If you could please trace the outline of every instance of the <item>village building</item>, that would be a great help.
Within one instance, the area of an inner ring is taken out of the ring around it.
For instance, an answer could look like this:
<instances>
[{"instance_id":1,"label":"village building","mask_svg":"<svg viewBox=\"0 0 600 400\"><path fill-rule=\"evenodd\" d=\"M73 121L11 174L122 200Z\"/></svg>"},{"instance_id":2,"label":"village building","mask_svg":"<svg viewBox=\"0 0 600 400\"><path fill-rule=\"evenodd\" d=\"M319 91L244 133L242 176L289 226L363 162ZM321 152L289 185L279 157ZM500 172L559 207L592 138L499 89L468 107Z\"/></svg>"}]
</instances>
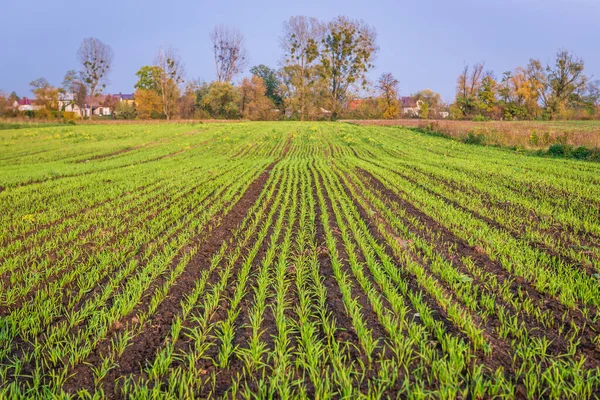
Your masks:
<instances>
[{"instance_id":1,"label":"village building","mask_svg":"<svg viewBox=\"0 0 600 400\"><path fill-rule=\"evenodd\" d=\"M134 105L134 98L132 94L100 95L96 95L92 98L91 96L87 96L83 111L80 106L75 103L73 93L59 94L59 110L65 112L72 112L78 115L86 118L90 116L90 112L94 116L111 116L114 111L114 102L124 102L131 105ZM107 102L110 95L112 98L113 102Z\"/></svg>"},{"instance_id":2,"label":"village building","mask_svg":"<svg viewBox=\"0 0 600 400\"><path fill-rule=\"evenodd\" d=\"M42 106L35 104L35 101L30 99L26 97L24 97L19 100L15 101L12 106L15 110L24 112L29 111L34 111L38 110L42 108Z\"/></svg>"}]
</instances>

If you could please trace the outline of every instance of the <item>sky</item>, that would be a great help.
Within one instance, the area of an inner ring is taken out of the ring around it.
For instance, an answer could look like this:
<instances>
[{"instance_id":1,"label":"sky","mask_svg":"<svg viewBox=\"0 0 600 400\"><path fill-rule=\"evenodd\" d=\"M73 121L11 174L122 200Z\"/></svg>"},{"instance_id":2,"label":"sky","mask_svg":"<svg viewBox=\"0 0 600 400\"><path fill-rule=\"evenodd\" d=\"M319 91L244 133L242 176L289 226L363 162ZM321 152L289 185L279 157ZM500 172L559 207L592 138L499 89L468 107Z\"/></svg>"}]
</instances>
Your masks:
<instances>
[{"instance_id":1,"label":"sky","mask_svg":"<svg viewBox=\"0 0 600 400\"><path fill-rule=\"evenodd\" d=\"M67 69L78 69L76 53L81 41L88 37L96 37L113 47L114 60L106 93L131 93L136 80L135 72L142 66L150 64L160 46L171 46L178 50L186 66L186 79L215 80L209 32L218 23L237 27L245 36L250 66L261 64L277 67L282 55L278 42L283 24L290 16L303 15L329 20L339 15L362 19L377 29L379 50L373 70L368 73L373 81L383 72L392 72L400 82L401 95L407 95L426 88L439 92L446 102L454 99L456 80L464 65L484 61L487 69L501 77L503 72L527 63L530 58L540 59L543 63L551 62L559 48L569 50L585 60L585 72L600 80L600 0L360 0L233 1L175 0L103 0L99 2L77 2L58 0L5 1L0 10L0 19L4 32L0 53L0 90L7 92L16 91L19 96L32 96L29 82L40 77L46 78L51 84L60 85Z\"/></svg>"}]
</instances>

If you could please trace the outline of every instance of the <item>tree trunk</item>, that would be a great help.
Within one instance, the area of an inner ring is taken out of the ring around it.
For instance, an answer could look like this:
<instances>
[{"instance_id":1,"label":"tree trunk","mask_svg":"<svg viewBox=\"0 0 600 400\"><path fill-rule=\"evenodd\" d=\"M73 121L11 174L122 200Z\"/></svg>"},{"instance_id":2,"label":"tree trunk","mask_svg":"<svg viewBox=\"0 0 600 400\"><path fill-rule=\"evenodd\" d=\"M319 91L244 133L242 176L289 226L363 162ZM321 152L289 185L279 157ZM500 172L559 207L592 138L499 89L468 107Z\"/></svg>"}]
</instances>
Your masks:
<instances>
[{"instance_id":1,"label":"tree trunk","mask_svg":"<svg viewBox=\"0 0 600 400\"><path fill-rule=\"evenodd\" d=\"M89 113L88 120L91 120L93 112L93 107L92 103L94 98L95 90L95 88L92 88L90 91L90 96Z\"/></svg>"}]
</instances>

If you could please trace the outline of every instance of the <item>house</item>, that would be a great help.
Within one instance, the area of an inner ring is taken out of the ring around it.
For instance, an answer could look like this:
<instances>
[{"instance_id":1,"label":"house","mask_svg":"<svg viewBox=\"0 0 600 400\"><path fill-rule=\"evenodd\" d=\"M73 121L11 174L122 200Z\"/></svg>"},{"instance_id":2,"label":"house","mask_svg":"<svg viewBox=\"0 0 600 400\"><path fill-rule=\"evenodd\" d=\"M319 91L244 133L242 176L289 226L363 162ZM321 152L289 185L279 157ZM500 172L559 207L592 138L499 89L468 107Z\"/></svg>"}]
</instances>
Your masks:
<instances>
[{"instance_id":1,"label":"house","mask_svg":"<svg viewBox=\"0 0 600 400\"><path fill-rule=\"evenodd\" d=\"M412 117L418 117L423 101L421 100L416 100L412 97L402 97L401 99L402 107L402 111L405 116Z\"/></svg>"},{"instance_id":2,"label":"house","mask_svg":"<svg viewBox=\"0 0 600 400\"><path fill-rule=\"evenodd\" d=\"M120 93L117 95L112 95L115 97L121 102L125 102L126 104L134 106L135 104L134 99L134 95L132 94L124 94Z\"/></svg>"},{"instance_id":3,"label":"house","mask_svg":"<svg viewBox=\"0 0 600 400\"><path fill-rule=\"evenodd\" d=\"M67 112L71 112L81 116L83 115L81 108L75 103L74 96L72 93L60 93L58 99L58 107L60 111Z\"/></svg>"},{"instance_id":4,"label":"house","mask_svg":"<svg viewBox=\"0 0 600 400\"><path fill-rule=\"evenodd\" d=\"M21 98L23 99L18 100L13 103L13 109L15 109L19 111L33 111L38 110L42 108L42 106L36 105L34 101L25 97Z\"/></svg>"},{"instance_id":5,"label":"house","mask_svg":"<svg viewBox=\"0 0 600 400\"><path fill-rule=\"evenodd\" d=\"M108 116L112 115L112 111L111 107L106 104L106 100L109 95L95 95L94 97L88 96L86 97L85 116L88 117L90 116L90 111L93 116Z\"/></svg>"},{"instance_id":6,"label":"house","mask_svg":"<svg viewBox=\"0 0 600 400\"><path fill-rule=\"evenodd\" d=\"M106 95L96 95L92 98L91 96L86 96L86 101L83 111L80 106L75 103L73 93L67 93L65 94L59 94L59 100L58 102L60 111L77 113L76 114L83 117L89 117L91 112L93 116L108 116L112 115L112 110L110 106L105 105Z\"/></svg>"},{"instance_id":7,"label":"house","mask_svg":"<svg viewBox=\"0 0 600 400\"><path fill-rule=\"evenodd\" d=\"M401 99L403 115L410 118L415 118L419 117L422 105L426 103L422 100L416 100L412 97L402 97ZM448 111L444 111L439 108L435 108L429 110L428 118L433 119L446 119L450 115Z\"/></svg>"}]
</instances>

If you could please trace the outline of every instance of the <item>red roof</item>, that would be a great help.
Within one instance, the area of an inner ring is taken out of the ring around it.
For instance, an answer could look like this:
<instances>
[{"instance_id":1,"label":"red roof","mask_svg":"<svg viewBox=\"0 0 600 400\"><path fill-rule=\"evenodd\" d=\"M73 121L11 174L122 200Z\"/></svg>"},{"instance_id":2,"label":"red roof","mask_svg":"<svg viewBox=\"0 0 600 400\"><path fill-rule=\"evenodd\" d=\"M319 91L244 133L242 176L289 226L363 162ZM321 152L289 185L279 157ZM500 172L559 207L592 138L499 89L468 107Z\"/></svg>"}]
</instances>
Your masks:
<instances>
[{"instance_id":1,"label":"red roof","mask_svg":"<svg viewBox=\"0 0 600 400\"><path fill-rule=\"evenodd\" d=\"M362 99L357 99L349 101L348 105L348 109L351 111L353 111L359 108L363 101Z\"/></svg>"},{"instance_id":2,"label":"red roof","mask_svg":"<svg viewBox=\"0 0 600 400\"><path fill-rule=\"evenodd\" d=\"M22 106L25 105L33 105L33 104L32 100L28 99L27 97L24 97L17 101L18 105Z\"/></svg>"}]
</instances>

